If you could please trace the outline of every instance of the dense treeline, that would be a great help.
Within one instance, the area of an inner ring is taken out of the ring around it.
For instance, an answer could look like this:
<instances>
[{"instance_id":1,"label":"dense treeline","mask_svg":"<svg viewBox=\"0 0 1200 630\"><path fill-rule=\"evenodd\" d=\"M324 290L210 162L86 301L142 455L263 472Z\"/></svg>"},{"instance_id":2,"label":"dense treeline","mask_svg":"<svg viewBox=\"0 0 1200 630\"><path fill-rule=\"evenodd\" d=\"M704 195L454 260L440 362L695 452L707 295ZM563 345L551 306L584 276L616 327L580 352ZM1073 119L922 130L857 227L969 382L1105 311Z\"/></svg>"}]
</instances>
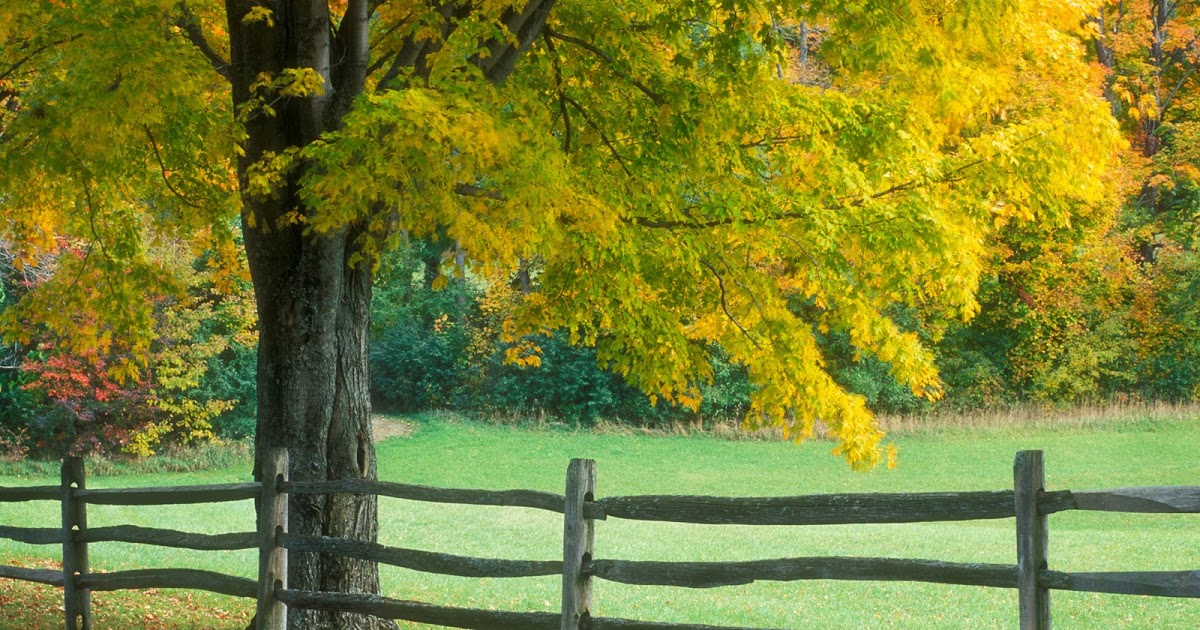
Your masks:
<instances>
[{"instance_id":1,"label":"dense treeline","mask_svg":"<svg viewBox=\"0 0 1200 630\"><path fill-rule=\"evenodd\" d=\"M1200 353L1186 322L1199 322L1200 298L1193 289L1200 278L1191 249L1178 248L1152 265L1118 256L1109 261L1098 256L1121 251L1108 240L1089 248L1073 243L1074 255L1068 259L1031 258L1044 270L1014 259L996 261L996 269L981 288L981 312L969 323L948 323L934 346L945 385L945 397L933 403L919 398L893 379L888 365L873 357L857 357L844 334L820 334L825 357L840 384L865 397L875 413L916 413L1005 408L1026 404L1066 404L1195 399L1200 378ZM447 253L429 243L416 243L391 257L376 298L372 359L375 406L400 412L450 408L501 417L546 414L568 421L585 423L599 419L639 425L718 418L739 419L747 408L751 385L740 367L718 360L698 411L651 400L604 367L591 348L571 344L562 332L506 341L502 329L506 305L520 297L522 279L447 278L437 270ZM894 313L894 317L911 330L929 330L915 313ZM1125 236L1114 229L1104 235L1114 240ZM1056 277L1038 276L1050 270Z\"/></svg>"},{"instance_id":2,"label":"dense treeline","mask_svg":"<svg viewBox=\"0 0 1200 630\"><path fill-rule=\"evenodd\" d=\"M887 362L858 352L846 333L814 328L826 366L838 383L863 397L875 413L915 413L1044 404L1145 400L1191 401L1200 393L1200 259L1196 249L1200 228L1200 51L1195 34L1200 21L1194 2L1115 2L1105 3L1094 17L1094 88L1105 96L1128 141L1103 201L1077 210L1069 223L1021 221L999 211L978 293L979 308L964 321L905 306L886 313L903 331L916 333L936 355L944 395L932 403L899 384ZM0 241L0 307L8 340L0 355L0 456L19 456L32 450L85 452L111 448L146 456L161 445L253 433L256 329L247 274L232 249L207 248L160 241L149 254L157 273L140 281L153 303L152 321L122 323L111 330L153 330L148 348L114 343L101 315L70 301L80 285L104 292L104 275L86 264L99 258L88 246L64 242L57 258L28 262ZM546 413L571 423L605 420L647 425L698 418L741 417L749 410L752 387L746 371L714 345L712 381L703 385L697 409L656 399L633 387L589 346L572 342L569 330L517 335L509 317L523 298L538 291L542 261L526 259L516 273L489 275L464 267L459 247L452 241L411 238L380 262L373 307L371 367L376 408L404 411L450 408L503 417ZM794 50L791 80L820 87L830 82L820 54L822 25L784 25ZM95 329L90 347L75 346L70 337L38 324L40 310L77 307L73 326ZM797 293L788 307L804 321L820 321L823 307Z\"/></svg>"}]
</instances>

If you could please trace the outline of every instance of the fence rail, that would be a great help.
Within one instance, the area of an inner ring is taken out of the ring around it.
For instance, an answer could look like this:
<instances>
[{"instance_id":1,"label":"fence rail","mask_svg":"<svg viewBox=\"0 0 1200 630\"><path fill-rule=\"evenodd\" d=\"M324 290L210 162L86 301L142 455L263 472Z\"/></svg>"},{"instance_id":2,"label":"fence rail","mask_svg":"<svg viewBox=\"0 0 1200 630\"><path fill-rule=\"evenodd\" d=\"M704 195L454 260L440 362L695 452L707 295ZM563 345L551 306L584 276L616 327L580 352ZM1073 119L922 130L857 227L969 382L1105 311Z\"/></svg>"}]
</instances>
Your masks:
<instances>
[{"instance_id":1,"label":"fence rail","mask_svg":"<svg viewBox=\"0 0 1200 630\"><path fill-rule=\"evenodd\" d=\"M888 494L836 494L748 498L666 495L596 497L596 468L592 460L571 460L564 495L538 491L453 489L367 480L289 482L286 451L275 450L264 461L263 483L148 488L86 489L82 460L64 460L61 486L0 487L0 502L55 500L63 505L60 529L0 525L0 537L25 543L63 545L63 571L0 566L0 577L63 587L66 629L91 629L90 591L181 587L257 599L257 628L272 630L285 628L287 607L346 612L460 628L514 628L576 630L756 630L723 626L669 623L593 616L591 595L597 580L627 584L706 588L745 584L756 581L831 580L908 581L1014 589L1018 590L1020 627L1025 630L1050 628L1050 589L1200 599L1200 571L1174 571L1065 573L1047 568L1048 514L1072 510L1148 513L1200 513L1200 486L1123 488L1091 491L1045 491L1041 451L1022 451L1015 457L1013 490ZM797 525L931 522L1015 518L1017 558L1016 565L943 562L936 560L857 557L811 557L725 562L659 562L596 558L594 535L597 520L618 519L706 524ZM386 546L371 541L304 535L287 531L288 496L336 493L372 494L415 501L534 508L563 514L562 560L518 560L471 557ZM504 578L561 575L563 584L561 612L512 612L441 606L362 594L313 592L287 589L288 552L332 554L424 572L472 578ZM211 535L129 525L88 528L87 505L172 505L259 499L258 531ZM113 542L203 550L260 549L258 581L203 570L155 568L94 574L88 568L88 543Z\"/></svg>"},{"instance_id":2,"label":"fence rail","mask_svg":"<svg viewBox=\"0 0 1200 630\"><path fill-rule=\"evenodd\" d=\"M482 558L447 554L386 546L370 542L320 536L302 536L284 533L278 540L279 546L291 551L311 552L333 554L429 573L476 578L510 578L561 575L563 571L563 561L534 561Z\"/></svg>"}]
</instances>

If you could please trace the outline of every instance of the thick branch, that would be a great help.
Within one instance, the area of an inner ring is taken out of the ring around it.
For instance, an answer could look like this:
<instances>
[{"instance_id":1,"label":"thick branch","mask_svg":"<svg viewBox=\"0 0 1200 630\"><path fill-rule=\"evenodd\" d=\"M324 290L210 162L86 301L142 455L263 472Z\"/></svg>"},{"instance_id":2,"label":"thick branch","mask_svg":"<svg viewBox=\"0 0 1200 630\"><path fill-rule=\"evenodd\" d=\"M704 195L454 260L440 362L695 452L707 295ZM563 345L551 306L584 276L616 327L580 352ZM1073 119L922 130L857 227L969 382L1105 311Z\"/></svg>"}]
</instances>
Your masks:
<instances>
[{"instance_id":1,"label":"thick branch","mask_svg":"<svg viewBox=\"0 0 1200 630\"><path fill-rule=\"evenodd\" d=\"M395 56L395 54L381 56L367 68L366 76L370 76L392 60Z\"/></svg>"},{"instance_id":2,"label":"thick branch","mask_svg":"<svg viewBox=\"0 0 1200 630\"><path fill-rule=\"evenodd\" d=\"M385 32L377 37L375 41L377 49L381 47L385 41L403 27L408 25L408 21L411 16L411 12L410 14L393 25ZM376 61L370 64L366 72L366 76L370 76L390 62L397 54L397 52L381 53ZM375 10L375 2L367 8L369 11L368 15L373 15Z\"/></svg>"},{"instance_id":3,"label":"thick branch","mask_svg":"<svg viewBox=\"0 0 1200 630\"><path fill-rule=\"evenodd\" d=\"M490 55L484 68L484 76L493 84L500 84L514 71L517 61L530 47L542 31L556 0L529 0L520 14L514 11L504 18L505 25L516 38L517 42L515 46L504 41L490 47Z\"/></svg>"},{"instance_id":4,"label":"thick branch","mask_svg":"<svg viewBox=\"0 0 1200 630\"><path fill-rule=\"evenodd\" d=\"M335 37L335 46L341 57L338 62L338 71L335 75L335 87L334 104L335 116L340 120L341 116L348 112L353 99L361 93L369 70L369 24L371 7L368 0L349 0Z\"/></svg>"},{"instance_id":5,"label":"thick branch","mask_svg":"<svg viewBox=\"0 0 1200 630\"><path fill-rule=\"evenodd\" d=\"M184 1L178 4L179 15L175 22L176 26L184 32L192 43L209 61L215 71L228 80L233 81L229 67L229 62L222 58L211 45L204 35L198 18Z\"/></svg>"},{"instance_id":6,"label":"thick branch","mask_svg":"<svg viewBox=\"0 0 1200 630\"><path fill-rule=\"evenodd\" d=\"M393 55L391 65L379 82L380 89L386 89L399 75L404 68L413 66L418 58L424 53L426 47L430 45L430 39L414 40L410 38L406 40L400 51Z\"/></svg>"},{"instance_id":7,"label":"thick branch","mask_svg":"<svg viewBox=\"0 0 1200 630\"><path fill-rule=\"evenodd\" d=\"M471 62L478 66L487 80L494 84L502 83L514 70L517 62L542 32L545 23L556 0L529 0L520 11L508 10L501 19L516 41L512 43L506 38L488 41L488 54L472 57ZM440 35L418 39L410 35L395 54L390 57L390 65L378 84L381 90L397 88L393 83L406 68L414 68L417 76L428 76L428 69L423 60L440 50L444 41L454 32L460 22L468 17L479 8L468 3L444 2L437 9L442 18ZM371 71L383 66L386 62L376 62Z\"/></svg>"},{"instance_id":8,"label":"thick branch","mask_svg":"<svg viewBox=\"0 0 1200 630\"><path fill-rule=\"evenodd\" d=\"M435 39L430 37L416 39L410 34L405 40L399 51L392 57L392 62L387 71L378 83L380 91L398 87L391 85L405 68L416 68L425 57L436 52L441 48L442 43L453 31L456 27L456 18L465 16L454 13L457 7L454 3L447 2L439 7L438 11L442 18L441 31L440 36Z\"/></svg>"},{"instance_id":9,"label":"thick branch","mask_svg":"<svg viewBox=\"0 0 1200 630\"><path fill-rule=\"evenodd\" d=\"M559 58L553 41L548 32L544 34L545 41L551 58L559 104L564 123L564 132L563 149L564 153L569 153L571 148L572 130L571 121L565 95L563 89L563 80Z\"/></svg>"}]
</instances>

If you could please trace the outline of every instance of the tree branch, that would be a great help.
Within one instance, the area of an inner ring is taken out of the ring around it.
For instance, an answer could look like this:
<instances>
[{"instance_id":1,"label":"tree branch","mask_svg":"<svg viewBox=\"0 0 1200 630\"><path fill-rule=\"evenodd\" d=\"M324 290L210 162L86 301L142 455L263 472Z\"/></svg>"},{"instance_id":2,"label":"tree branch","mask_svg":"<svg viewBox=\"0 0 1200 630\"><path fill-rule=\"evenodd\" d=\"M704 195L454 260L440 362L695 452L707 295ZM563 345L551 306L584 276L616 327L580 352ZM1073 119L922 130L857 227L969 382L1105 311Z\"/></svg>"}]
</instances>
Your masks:
<instances>
[{"instance_id":1,"label":"tree branch","mask_svg":"<svg viewBox=\"0 0 1200 630\"><path fill-rule=\"evenodd\" d=\"M1160 120L1164 117L1167 111L1172 103L1174 98L1186 82L1192 75L1197 67L1191 65L1179 80L1163 101L1159 108L1158 116Z\"/></svg>"},{"instance_id":2,"label":"tree branch","mask_svg":"<svg viewBox=\"0 0 1200 630\"><path fill-rule=\"evenodd\" d=\"M407 39L401 48L392 58L392 62L388 69L378 83L380 89L386 89L389 84L396 79L404 68L413 66L418 58L423 54L425 49L430 43L430 39L415 40Z\"/></svg>"},{"instance_id":3,"label":"tree branch","mask_svg":"<svg viewBox=\"0 0 1200 630\"><path fill-rule=\"evenodd\" d=\"M203 207L189 199L178 190L170 181L168 177L168 169L165 165L156 141L148 125L142 125L152 148L155 157L160 167L160 171L163 180L169 191L187 205L194 208L200 209Z\"/></svg>"},{"instance_id":4,"label":"tree branch","mask_svg":"<svg viewBox=\"0 0 1200 630\"><path fill-rule=\"evenodd\" d=\"M404 68L416 67L419 61L440 49L441 43L457 28L455 11L456 5L451 2L445 2L438 7L438 12L442 17L441 32L438 41L428 37L419 40L410 35L406 38L400 49L392 58L392 62L387 71L378 83L378 90L383 91L390 89L389 85L398 77Z\"/></svg>"},{"instance_id":5,"label":"tree branch","mask_svg":"<svg viewBox=\"0 0 1200 630\"><path fill-rule=\"evenodd\" d=\"M499 190L492 188L484 188L474 185L463 183L455 184L455 193L461 196L484 198L499 201L504 201L505 197Z\"/></svg>"},{"instance_id":6,"label":"tree branch","mask_svg":"<svg viewBox=\"0 0 1200 630\"><path fill-rule=\"evenodd\" d=\"M349 110L354 99L360 94L369 70L369 25L371 8L368 0L349 0L333 41L336 50L340 51L342 58L333 79L335 88L333 107L338 120Z\"/></svg>"},{"instance_id":7,"label":"tree branch","mask_svg":"<svg viewBox=\"0 0 1200 630\"><path fill-rule=\"evenodd\" d=\"M727 294L724 280L716 268L703 259L699 259L699 263L710 271L717 281L720 293L720 303L723 311L727 317L756 348L761 349L760 345L743 325L734 316L729 309L727 299Z\"/></svg>"},{"instance_id":8,"label":"tree branch","mask_svg":"<svg viewBox=\"0 0 1200 630\"><path fill-rule=\"evenodd\" d=\"M491 83L500 85L515 69L516 63L520 56L526 52L542 31L556 0L528 0L522 12L510 11L503 20L506 26L517 40L516 47L506 41L496 42L489 46L490 55L483 65L484 76Z\"/></svg>"},{"instance_id":9,"label":"tree branch","mask_svg":"<svg viewBox=\"0 0 1200 630\"><path fill-rule=\"evenodd\" d=\"M230 63L221 57L211 45L205 37L198 19L186 2L181 2L177 5L179 15L174 24L184 32L192 43L209 61L215 71L227 80L232 81L232 76L230 70Z\"/></svg>"},{"instance_id":10,"label":"tree branch","mask_svg":"<svg viewBox=\"0 0 1200 630\"><path fill-rule=\"evenodd\" d=\"M861 207L867 202L886 197L898 193L925 186L958 182L964 178L960 175L965 171L986 162L983 157L966 163L949 171L941 177L933 179L914 179L894 185L865 197L844 197L836 203L821 206L821 210L834 210ZM810 215L811 209L791 212L785 212L759 218L745 218L729 217L708 221L688 221L634 217L626 221L645 227L656 229L672 229L677 228L702 229L732 225L754 225L762 222L803 218Z\"/></svg>"},{"instance_id":11,"label":"tree branch","mask_svg":"<svg viewBox=\"0 0 1200 630\"><path fill-rule=\"evenodd\" d=\"M412 14L410 13L393 25L376 39L376 44L381 47L385 41L401 28L406 26ZM387 54L380 54L378 59L367 68L366 76L370 76L385 65L399 53L389 53ZM368 7L369 12L368 15L373 15L379 3L371 3Z\"/></svg>"},{"instance_id":12,"label":"tree branch","mask_svg":"<svg viewBox=\"0 0 1200 630\"><path fill-rule=\"evenodd\" d=\"M563 81L559 57L553 41L548 32L543 34L550 55L555 77L555 81L560 109L564 122L564 134L563 149L564 153L569 153L571 148L572 130L571 121L565 95L563 89Z\"/></svg>"},{"instance_id":13,"label":"tree branch","mask_svg":"<svg viewBox=\"0 0 1200 630\"><path fill-rule=\"evenodd\" d=\"M89 244L85 255L81 263L80 269L71 286L74 287L80 280L86 268L87 263L90 258L94 245L99 244L102 256L111 263L114 261L108 252L96 226L95 219L96 210L87 177L86 175L83 181L83 185L86 201L88 208L88 219L91 232L93 237ZM110 290L112 290L112 284L110 279L107 274L102 274L103 277Z\"/></svg>"},{"instance_id":14,"label":"tree branch","mask_svg":"<svg viewBox=\"0 0 1200 630\"><path fill-rule=\"evenodd\" d=\"M739 148L757 148L781 145L795 140L799 140L807 138L807 136L792 135L790 136L781 136L769 137L753 142L738 144Z\"/></svg>"},{"instance_id":15,"label":"tree branch","mask_svg":"<svg viewBox=\"0 0 1200 630\"><path fill-rule=\"evenodd\" d=\"M716 257L723 265L731 277L733 282L748 296L758 312L765 316L762 306L757 297L751 289L738 279L732 265L722 256L718 253ZM749 259L750 252L748 243L746 250L747 264L748 269L750 265Z\"/></svg>"},{"instance_id":16,"label":"tree branch","mask_svg":"<svg viewBox=\"0 0 1200 630\"><path fill-rule=\"evenodd\" d=\"M605 145L628 177L633 178L634 176L617 150L612 142L605 133L591 118L578 102L565 94L561 94L562 98L576 109L583 117L586 123L600 135L602 141Z\"/></svg>"},{"instance_id":17,"label":"tree branch","mask_svg":"<svg viewBox=\"0 0 1200 630\"><path fill-rule=\"evenodd\" d=\"M393 54L389 54L387 55L382 55L367 68L366 76L368 77L372 75L396 56Z\"/></svg>"},{"instance_id":18,"label":"tree branch","mask_svg":"<svg viewBox=\"0 0 1200 630\"><path fill-rule=\"evenodd\" d=\"M79 33L70 37L45 44L35 49L8 67L4 72L0 72L0 81L8 79L22 66L38 55L54 47L64 44L72 42L82 37Z\"/></svg>"},{"instance_id":19,"label":"tree branch","mask_svg":"<svg viewBox=\"0 0 1200 630\"><path fill-rule=\"evenodd\" d=\"M649 98L657 105L662 105L666 103L666 99L652 90L643 83L617 67L615 59L610 55L601 49L581 39L558 32L546 26L545 32L549 37L576 45L590 52L604 60L612 72L621 78L629 82Z\"/></svg>"}]
</instances>

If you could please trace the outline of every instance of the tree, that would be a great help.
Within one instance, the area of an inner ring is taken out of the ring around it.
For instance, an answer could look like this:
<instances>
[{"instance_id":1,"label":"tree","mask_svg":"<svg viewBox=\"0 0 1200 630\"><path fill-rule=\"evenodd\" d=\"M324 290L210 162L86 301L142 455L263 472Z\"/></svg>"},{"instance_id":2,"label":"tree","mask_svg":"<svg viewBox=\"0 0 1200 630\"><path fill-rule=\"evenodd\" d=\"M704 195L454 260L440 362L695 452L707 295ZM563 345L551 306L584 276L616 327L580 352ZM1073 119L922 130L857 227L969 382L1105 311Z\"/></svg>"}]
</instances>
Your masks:
<instances>
[{"instance_id":1,"label":"tree","mask_svg":"<svg viewBox=\"0 0 1200 630\"><path fill-rule=\"evenodd\" d=\"M1200 383L1195 367L1197 351L1192 334L1200 307L1195 289L1200 280L1196 243L1200 232L1200 120L1197 116L1200 81L1200 6L1188 0L1153 0L1135 3L1119 0L1101 4L1094 20L1098 33L1095 52L1106 71L1105 94L1132 147L1123 155L1120 179L1125 197L1123 237L1132 242L1141 277L1129 310L1133 336L1139 341L1136 356L1143 392L1152 397L1176 400L1196 397Z\"/></svg>"},{"instance_id":2,"label":"tree","mask_svg":"<svg viewBox=\"0 0 1200 630\"><path fill-rule=\"evenodd\" d=\"M1195 2L1172 0L1154 0L1143 2L1117 0L1103 3L1098 9L1094 21L1098 34L1095 44L1097 58L1106 70L1105 93L1113 112L1129 137L1132 150L1126 159L1132 207L1145 214L1139 221L1144 229L1139 235L1142 258L1152 262L1163 237L1178 237L1178 222L1193 222L1192 213L1178 212L1194 207L1194 190L1200 173L1195 165L1197 138L1196 102L1197 88L1200 84L1200 48L1196 31L1200 24L1200 12Z\"/></svg>"},{"instance_id":3,"label":"tree","mask_svg":"<svg viewBox=\"0 0 1200 630\"><path fill-rule=\"evenodd\" d=\"M467 264L486 274L537 260L536 284L506 327L512 337L563 328L573 343L595 344L602 362L655 397L694 405L715 342L758 383L748 420L775 423L801 439L821 420L839 440L836 452L860 469L879 462L881 437L860 397L847 394L824 371L815 331L840 330L860 352L888 362L896 378L919 394L936 397L940 387L930 353L884 312L894 305L919 310L930 323L971 316L984 242L997 222L1067 223L1076 207L1097 200L1116 134L1081 52L1086 5L1054 0L848 3L506 1L433 3L361 0L54 0L7 4L0 11L0 158L6 166L0 197L7 211L0 235L18 244L27 263L63 234L82 243L109 284L88 306L114 315L103 328L64 331L81 343L124 343L145 348L138 284L157 281L143 243L148 233L204 230L229 243L239 216L260 319L257 448L287 446L295 480L375 476L369 417L367 347L372 269L380 251L401 234L448 239L465 256L446 256L443 274ZM294 498L289 526L298 533L373 539L376 527L373 497ZM322 557L293 563L290 583L298 589L372 591L379 587L373 565ZM368 620L291 611L293 627L361 627ZM792 63L821 64L821 72L783 72Z\"/></svg>"}]
</instances>

